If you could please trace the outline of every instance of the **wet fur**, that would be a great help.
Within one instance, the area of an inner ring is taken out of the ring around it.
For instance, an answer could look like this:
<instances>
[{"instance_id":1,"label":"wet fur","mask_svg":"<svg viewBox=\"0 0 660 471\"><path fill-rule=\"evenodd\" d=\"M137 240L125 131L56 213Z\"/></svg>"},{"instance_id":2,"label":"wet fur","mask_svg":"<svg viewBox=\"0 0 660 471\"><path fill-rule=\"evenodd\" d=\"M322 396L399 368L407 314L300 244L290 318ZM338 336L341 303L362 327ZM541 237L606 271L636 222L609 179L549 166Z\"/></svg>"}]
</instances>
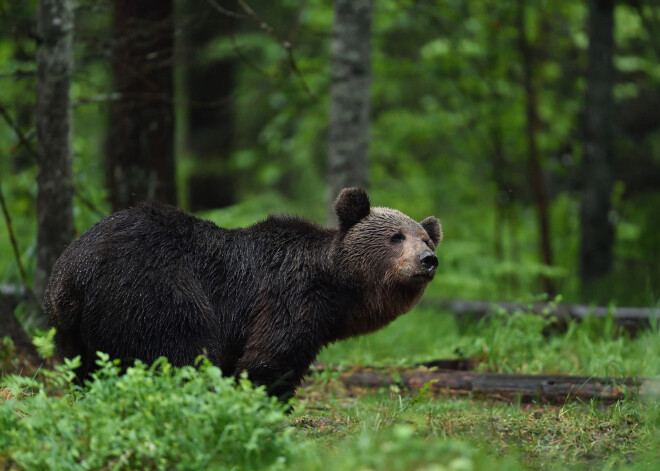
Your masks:
<instances>
[{"instance_id":1,"label":"wet fur","mask_svg":"<svg viewBox=\"0 0 660 471\"><path fill-rule=\"evenodd\" d=\"M55 341L60 357L82 356L79 378L85 378L93 369L97 349L128 362L138 359L149 363L164 355L175 365L193 364L196 357L204 354L225 373L236 375L245 370L254 382L267 385L270 393L285 398L292 395L306 370L322 347L337 340L377 330L414 306L430 280L411 279L420 249L427 246L433 251L442 238L437 218L424 220L426 229L397 210L371 208L365 192L357 189L344 190L335 204L341 228L331 230L295 217L274 216L245 229L226 230L170 206L148 204L119 212L99 222L68 247L55 265L45 297L46 313L57 330ZM408 236L402 244L389 243L392 231L402 231Z\"/></svg>"}]
</instances>

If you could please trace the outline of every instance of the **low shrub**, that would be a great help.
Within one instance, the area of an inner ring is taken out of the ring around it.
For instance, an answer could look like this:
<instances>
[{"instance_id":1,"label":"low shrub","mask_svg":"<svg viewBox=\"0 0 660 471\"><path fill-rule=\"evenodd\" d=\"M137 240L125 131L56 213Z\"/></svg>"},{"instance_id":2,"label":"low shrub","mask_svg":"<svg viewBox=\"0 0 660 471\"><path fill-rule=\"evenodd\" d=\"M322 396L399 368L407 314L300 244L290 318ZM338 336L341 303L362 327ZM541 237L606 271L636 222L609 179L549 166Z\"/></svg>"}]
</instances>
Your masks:
<instances>
[{"instance_id":1,"label":"low shrub","mask_svg":"<svg viewBox=\"0 0 660 471\"><path fill-rule=\"evenodd\" d=\"M163 358L150 367L138 362L123 372L105 356L100 354L99 369L83 388L71 385L71 365L60 372L58 378L69 390L57 397L46 391L44 383L15 378L4 383L13 388L14 397L3 401L0 408L0 468L11 469L92 470L105 469L281 469L287 466L296 446L288 429L283 405L267 396L263 388L253 388L248 380L222 377L219 369L205 362L198 368L188 367L174 368Z\"/></svg>"}]
</instances>

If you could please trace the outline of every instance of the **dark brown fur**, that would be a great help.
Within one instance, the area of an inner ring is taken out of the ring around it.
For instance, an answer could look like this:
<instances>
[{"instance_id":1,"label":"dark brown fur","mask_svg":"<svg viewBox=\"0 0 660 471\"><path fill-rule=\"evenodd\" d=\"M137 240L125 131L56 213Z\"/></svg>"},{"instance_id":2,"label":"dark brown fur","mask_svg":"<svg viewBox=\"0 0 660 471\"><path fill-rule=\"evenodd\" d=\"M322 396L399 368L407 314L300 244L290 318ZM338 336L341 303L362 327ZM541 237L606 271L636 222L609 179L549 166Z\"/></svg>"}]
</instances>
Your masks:
<instances>
[{"instance_id":1,"label":"dark brown fur","mask_svg":"<svg viewBox=\"0 0 660 471\"><path fill-rule=\"evenodd\" d=\"M253 382L266 385L270 393L285 398L293 394L305 371L323 346L341 339L377 330L412 308L433 276L438 261L433 253L442 236L439 220L430 216L420 224L394 209L372 208L364 190L347 188L340 193L335 206L340 229L327 229L294 217L273 216L246 229L226 230L171 207L151 204L121 211L97 223L67 249L55 265L45 297L46 313L57 330L55 341L60 355L66 357L81 356L80 378L85 378L94 367L95 352L101 350L128 363L137 358L149 363L164 355L175 365L193 364L198 355L205 354L228 375L246 371Z\"/></svg>"}]
</instances>

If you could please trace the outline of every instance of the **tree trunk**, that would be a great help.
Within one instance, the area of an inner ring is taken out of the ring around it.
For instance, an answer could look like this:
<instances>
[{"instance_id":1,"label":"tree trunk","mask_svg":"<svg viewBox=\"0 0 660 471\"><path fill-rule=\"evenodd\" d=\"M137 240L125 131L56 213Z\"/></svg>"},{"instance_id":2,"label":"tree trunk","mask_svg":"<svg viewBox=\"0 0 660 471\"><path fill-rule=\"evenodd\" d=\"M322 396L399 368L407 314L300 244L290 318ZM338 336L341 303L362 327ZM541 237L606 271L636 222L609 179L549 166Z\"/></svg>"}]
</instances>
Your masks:
<instances>
[{"instance_id":1,"label":"tree trunk","mask_svg":"<svg viewBox=\"0 0 660 471\"><path fill-rule=\"evenodd\" d=\"M366 188L368 181L368 146L369 136L371 25L373 8L373 0L335 0L335 15L331 51L331 72L329 142L327 170L327 192L326 196L328 221L331 225L336 223L333 207L334 200L342 188L355 186Z\"/></svg>"},{"instance_id":2,"label":"tree trunk","mask_svg":"<svg viewBox=\"0 0 660 471\"><path fill-rule=\"evenodd\" d=\"M589 41L586 80L585 125L582 188L582 201L580 215L581 232L579 262L581 282L586 285L608 273L612 264L612 247L614 239L614 229L609 217L613 183L612 160L612 130L611 119L614 111L612 95L614 76L612 61L614 45L613 38L613 22L614 0L588 0L588 29Z\"/></svg>"},{"instance_id":3,"label":"tree trunk","mask_svg":"<svg viewBox=\"0 0 660 471\"><path fill-rule=\"evenodd\" d=\"M66 246L70 243L74 235L73 222L72 141L72 123L70 93L70 86L73 66L72 51L73 29L74 29L72 0L39 0L37 14L37 31L39 39L37 51L37 92L36 115L37 149L39 161L37 204L37 236L36 265L34 275L34 290L37 297L41 301L53 265Z\"/></svg>"},{"instance_id":4,"label":"tree trunk","mask_svg":"<svg viewBox=\"0 0 660 471\"><path fill-rule=\"evenodd\" d=\"M534 78L534 51L529 42L525 28L525 10L526 4L525 0L519 0L517 12L518 16L519 46L523 64L523 80L526 98L527 135L528 145L528 167L529 177L537 214L539 237L539 249L543 263L548 266L553 265L553 256L550 235L550 227L547 198L537 143L537 134L540 127L540 119L538 113L538 101ZM551 297L555 295L555 289L551 279L542 275L543 290Z\"/></svg>"},{"instance_id":5,"label":"tree trunk","mask_svg":"<svg viewBox=\"0 0 660 471\"><path fill-rule=\"evenodd\" d=\"M189 55L186 65L186 95L190 103L187 112L187 147L194 157L195 164L188 183L188 204L190 210L227 207L235 202L236 182L234 175L227 174L227 163L234 147L235 125L234 97L236 60L231 58L221 60L202 58L200 53ZM187 2L183 7L187 17L192 19L186 29L185 46L187 50L200 52L208 48L209 43L229 34L238 26L233 18L219 14L206 2ZM229 11L236 6L235 0L218 0L218 4Z\"/></svg>"},{"instance_id":6,"label":"tree trunk","mask_svg":"<svg viewBox=\"0 0 660 471\"><path fill-rule=\"evenodd\" d=\"M176 204L174 148L173 65L173 0L115 0L114 5L114 55L113 60L114 88L119 98L112 104L110 132L108 143L108 179L113 210L124 208L146 200L153 200Z\"/></svg>"}]
</instances>

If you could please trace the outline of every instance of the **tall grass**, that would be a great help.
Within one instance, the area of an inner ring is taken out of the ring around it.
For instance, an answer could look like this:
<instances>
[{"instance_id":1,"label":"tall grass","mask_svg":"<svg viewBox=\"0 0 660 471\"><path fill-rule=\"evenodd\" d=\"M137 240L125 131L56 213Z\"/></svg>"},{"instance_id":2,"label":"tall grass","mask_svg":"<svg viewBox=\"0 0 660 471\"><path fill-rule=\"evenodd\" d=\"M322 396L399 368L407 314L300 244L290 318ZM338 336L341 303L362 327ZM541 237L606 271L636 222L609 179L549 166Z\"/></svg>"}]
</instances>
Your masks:
<instances>
[{"instance_id":1,"label":"tall grass","mask_svg":"<svg viewBox=\"0 0 660 471\"><path fill-rule=\"evenodd\" d=\"M615 324L612 318L599 319L589 318L584 322L570 321L564 329L553 328L555 321L525 312L510 314L501 312L477 321L461 320L448 313L426 308L417 308L377 333L330 345L319 357L320 361L336 364L387 364L402 365L442 358L470 357L481 361L480 369L496 372L567 374L590 376L660 376L660 331L656 328L646 329L632 335Z\"/></svg>"}]
</instances>

